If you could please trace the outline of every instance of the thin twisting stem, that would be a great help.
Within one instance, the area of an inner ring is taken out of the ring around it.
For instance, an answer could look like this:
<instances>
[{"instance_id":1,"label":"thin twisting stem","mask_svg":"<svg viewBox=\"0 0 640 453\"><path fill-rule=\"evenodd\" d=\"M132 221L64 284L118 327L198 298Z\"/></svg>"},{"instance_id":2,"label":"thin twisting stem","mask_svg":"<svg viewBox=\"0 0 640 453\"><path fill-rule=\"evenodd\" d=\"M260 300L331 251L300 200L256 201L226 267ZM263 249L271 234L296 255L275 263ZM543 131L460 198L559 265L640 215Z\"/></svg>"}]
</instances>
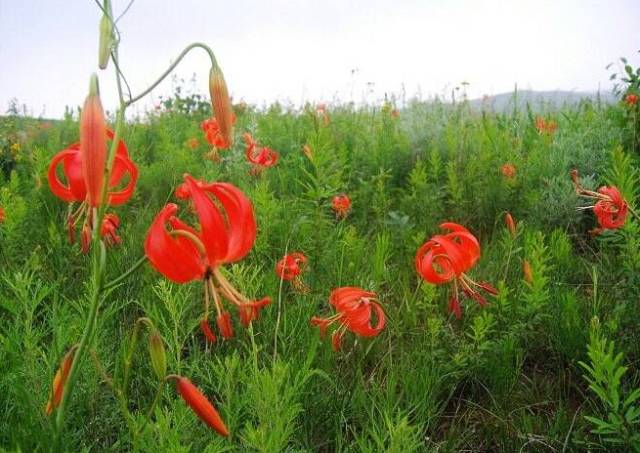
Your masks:
<instances>
[{"instance_id":1,"label":"thin twisting stem","mask_svg":"<svg viewBox=\"0 0 640 453\"><path fill-rule=\"evenodd\" d=\"M218 65L212 50L205 44L197 42L189 45L180 53L175 62L170 65L167 69L155 82L142 92L125 103L125 106L128 106L139 100L145 96L157 86L170 74L186 55L193 49L198 47L201 48L207 52L211 60L212 65Z\"/></svg>"}]
</instances>

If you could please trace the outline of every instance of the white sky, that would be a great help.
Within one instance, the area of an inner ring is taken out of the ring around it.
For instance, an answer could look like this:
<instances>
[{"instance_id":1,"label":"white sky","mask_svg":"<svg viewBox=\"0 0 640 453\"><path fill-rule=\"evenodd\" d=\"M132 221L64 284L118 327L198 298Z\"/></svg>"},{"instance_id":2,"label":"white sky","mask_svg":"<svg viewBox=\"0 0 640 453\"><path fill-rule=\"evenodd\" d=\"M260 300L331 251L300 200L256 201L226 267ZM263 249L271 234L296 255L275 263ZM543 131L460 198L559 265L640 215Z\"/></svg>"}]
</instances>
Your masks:
<instances>
[{"instance_id":1,"label":"white sky","mask_svg":"<svg viewBox=\"0 0 640 453\"><path fill-rule=\"evenodd\" d=\"M279 100L300 103L304 101L377 101L386 93L402 94L403 86L408 97L419 93L423 98L448 92L462 81L469 82L468 92L471 98L513 90L516 81L521 89L585 91L610 88L606 65L624 55L636 66L640 65L640 0L508 0L322 0L137 0L119 24L122 33L121 64L135 95L154 80L189 42L202 41L212 46L222 67L234 99L259 104ZM0 0L0 114L6 110L10 99L16 98L35 115L60 118L66 105L80 106L86 93L90 73L97 70L98 24L100 13L93 0ZM196 91L207 94L208 61L205 54L197 49L178 67L177 76L188 79L197 74ZM113 66L100 73L103 102L109 110L116 106ZM172 93L172 84L169 80L138 105L141 110L152 105L160 94ZM113 0L116 16L129 0Z\"/></svg>"}]
</instances>

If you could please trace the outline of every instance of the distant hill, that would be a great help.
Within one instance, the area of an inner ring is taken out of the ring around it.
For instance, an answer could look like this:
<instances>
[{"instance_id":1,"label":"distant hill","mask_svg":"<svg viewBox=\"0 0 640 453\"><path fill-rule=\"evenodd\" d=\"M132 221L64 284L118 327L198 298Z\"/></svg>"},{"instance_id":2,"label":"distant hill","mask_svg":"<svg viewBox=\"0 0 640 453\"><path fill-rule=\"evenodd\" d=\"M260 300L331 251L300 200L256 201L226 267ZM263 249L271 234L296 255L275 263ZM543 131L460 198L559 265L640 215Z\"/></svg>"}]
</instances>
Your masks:
<instances>
[{"instance_id":1,"label":"distant hill","mask_svg":"<svg viewBox=\"0 0 640 453\"><path fill-rule=\"evenodd\" d=\"M557 108L566 105L573 105L578 103L584 99L588 99L605 103L614 103L618 100L610 92L594 92L556 91L543 91L524 90L520 91L500 94L483 98L475 99L469 101L472 106L479 108L483 107L502 112L513 108L516 101L518 109L524 108L528 103L533 110L545 110L551 108Z\"/></svg>"}]
</instances>

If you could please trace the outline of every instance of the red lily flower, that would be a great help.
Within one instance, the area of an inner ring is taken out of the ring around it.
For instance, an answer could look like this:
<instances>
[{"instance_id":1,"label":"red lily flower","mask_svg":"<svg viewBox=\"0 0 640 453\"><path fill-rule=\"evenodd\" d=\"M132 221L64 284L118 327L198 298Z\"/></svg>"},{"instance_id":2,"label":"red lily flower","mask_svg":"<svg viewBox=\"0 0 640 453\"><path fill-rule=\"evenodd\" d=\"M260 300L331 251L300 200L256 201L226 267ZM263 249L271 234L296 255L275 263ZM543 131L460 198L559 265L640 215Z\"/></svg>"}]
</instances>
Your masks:
<instances>
[{"instance_id":1,"label":"red lily flower","mask_svg":"<svg viewBox=\"0 0 640 453\"><path fill-rule=\"evenodd\" d=\"M637 104L639 99L638 95L634 94L627 94L625 98L625 101L628 106L633 106Z\"/></svg>"},{"instance_id":2,"label":"red lily flower","mask_svg":"<svg viewBox=\"0 0 640 453\"><path fill-rule=\"evenodd\" d=\"M174 376L176 380L176 388L183 400L187 403L200 419L222 436L227 437L229 432L223 420L215 408L201 391L187 378L179 376Z\"/></svg>"},{"instance_id":3,"label":"red lily flower","mask_svg":"<svg viewBox=\"0 0 640 453\"><path fill-rule=\"evenodd\" d=\"M101 236L104 238L107 245L113 246L121 243L121 237L117 235L117 230L120 225L120 221L118 215L111 213L109 213L104 216L101 228Z\"/></svg>"},{"instance_id":4,"label":"red lily flower","mask_svg":"<svg viewBox=\"0 0 640 453\"><path fill-rule=\"evenodd\" d=\"M216 149L227 149L231 146L231 142L223 132L216 117L212 117L203 121L200 126L205 134L206 141ZM231 125L234 125L236 121L236 116L231 113Z\"/></svg>"},{"instance_id":5,"label":"red lily flower","mask_svg":"<svg viewBox=\"0 0 640 453\"><path fill-rule=\"evenodd\" d=\"M492 295L497 295L498 291L486 282L475 282L465 274L476 264L480 256L480 247L476 238L464 227L455 223L448 222L440 225L441 229L452 231L444 235L435 235L418 249L415 259L415 264L418 274L427 282L438 285L454 281L454 288L449 303L449 309L459 320L463 314L459 299L458 286L462 288L463 293L483 306L487 306L487 301L475 288L481 289Z\"/></svg>"},{"instance_id":6,"label":"red lily flower","mask_svg":"<svg viewBox=\"0 0 640 453\"><path fill-rule=\"evenodd\" d=\"M513 164L509 163L505 163L501 168L502 175L509 179L515 177L516 173L516 168Z\"/></svg>"},{"instance_id":7,"label":"red lily flower","mask_svg":"<svg viewBox=\"0 0 640 453\"><path fill-rule=\"evenodd\" d=\"M306 270L307 264L307 259L305 255L299 252L294 252L294 253L286 255L276 264L276 273L282 280L291 281L297 292L302 293L306 293L309 291L309 287L302 281L301 274Z\"/></svg>"},{"instance_id":8,"label":"red lily flower","mask_svg":"<svg viewBox=\"0 0 640 453\"><path fill-rule=\"evenodd\" d=\"M204 312L203 321L208 322L210 299L213 299L217 315L218 328L223 337L228 338L232 336L233 332L229 313L225 310L222 301L223 297L237 307L242 316L243 310L251 309L251 319L257 319L258 310L270 303L270 298L265 298L258 302L250 300L236 289L220 271L220 266L238 261L248 253L253 245L256 235L256 223L251 203L237 187L227 183L206 183L186 174L184 183L177 188L176 196L181 199L187 199L191 201L200 224L198 229L191 227L175 216L179 207L172 203L167 204L156 217L149 230L145 242L145 252L151 263L158 271L174 282L184 283L200 279L204 284ZM204 328L206 338L211 337Z\"/></svg>"},{"instance_id":9,"label":"red lily flower","mask_svg":"<svg viewBox=\"0 0 640 453\"><path fill-rule=\"evenodd\" d=\"M344 219L347 215L350 210L351 206L351 201L349 197L345 194L341 194L333 197L332 202L332 209L334 210L337 219Z\"/></svg>"},{"instance_id":10,"label":"red lily flower","mask_svg":"<svg viewBox=\"0 0 640 453\"><path fill-rule=\"evenodd\" d=\"M268 147L259 147L257 143L249 133L246 133L242 135L246 145L245 155L248 161L253 165L250 173L253 175L260 175L264 169L274 166L278 162L279 155L277 152ZM256 154L256 148L259 148Z\"/></svg>"},{"instance_id":11,"label":"red lily flower","mask_svg":"<svg viewBox=\"0 0 640 453\"><path fill-rule=\"evenodd\" d=\"M6 219L6 213L4 208L2 207L0 207L0 225L2 222L3 224Z\"/></svg>"},{"instance_id":12,"label":"red lily flower","mask_svg":"<svg viewBox=\"0 0 640 453\"><path fill-rule=\"evenodd\" d=\"M617 229L622 227L625 223L629 208L628 204L621 194L618 188L614 186L604 186L599 188L597 192L585 189L581 184L579 180L578 171L574 169L571 173L572 180L575 190L578 195L591 200L596 200L593 205L582 207L578 209L593 209L600 227L592 230L592 234L598 234L607 229Z\"/></svg>"},{"instance_id":13,"label":"red lily flower","mask_svg":"<svg viewBox=\"0 0 640 453\"><path fill-rule=\"evenodd\" d=\"M48 181L52 193L62 200L70 203L67 224L70 242L75 242L75 229L80 220L83 219L83 234L90 238L93 227L91 203L91 198L83 169L83 155L81 149L81 143L74 143L64 150L56 154L51 161L48 171ZM107 191L107 205L114 206L123 204L129 200L133 194L138 176L138 171L136 166L129 157L126 145L123 141L119 140ZM57 171L60 166L66 179L66 184L59 179ZM113 139L114 135L113 131L106 129L106 138ZM73 208L73 202L81 202L79 207L74 213ZM117 190L128 175L128 181L123 188ZM99 178L103 178L104 167L100 173ZM89 240L83 250L88 251Z\"/></svg>"},{"instance_id":14,"label":"red lily flower","mask_svg":"<svg viewBox=\"0 0 640 453\"><path fill-rule=\"evenodd\" d=\"M329 302L335 309L337 313L329 318L311 317L311 325L319 327L321 335L324 339L327 330L330 325L337 322L340 326L332 333L332 344L334 351L340 350L341 341L347 329L357 335L365 337L375 337L384 329L386 318L374 292L369 292L357 287L341 287L331 291ZM376 325L372 326L372 314L377 318Z\"/></svg>"}]
</instances>

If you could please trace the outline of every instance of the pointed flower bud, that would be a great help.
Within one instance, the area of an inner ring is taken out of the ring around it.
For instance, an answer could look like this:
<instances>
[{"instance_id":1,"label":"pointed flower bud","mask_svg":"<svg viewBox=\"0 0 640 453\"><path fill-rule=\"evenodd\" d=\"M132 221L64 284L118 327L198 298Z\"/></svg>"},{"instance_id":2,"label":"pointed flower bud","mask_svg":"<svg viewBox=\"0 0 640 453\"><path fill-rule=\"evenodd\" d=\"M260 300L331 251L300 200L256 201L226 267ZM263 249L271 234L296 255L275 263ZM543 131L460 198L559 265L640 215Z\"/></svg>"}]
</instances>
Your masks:
<instances>
[{"instance_id":1,"label":"pointed flower bud","mask_svg":"<svg viewBox=\"0 0 640 453\"><path fill-rule=\"evenodd\" d=\"M218 412L205 396L189 379L182 377L178 377L176 381L176 388L183 400L187 403L200 419L204 421L209 426L221 435L227 437L229 432Z\"/></svg>"},{"instance_id":2,"label":"pointed flower bud","mask_svg":"<svg viewBox=\"0 0 640 453\"><path fill-rule=\"evenodd\" d=\"M506 213L505 218L505 222L511 237L515 238L516 236L516 227L515 222L511 214L510 213Z\"/></svg>"},{"instance_id":3,"label":"pointed flower bud","mask_svg":"<svg viewBox=\"0 0 640 453\"><path fill-rule=\"evenodd\" d=\"M107 67L113 42L113 26L112 21L108 15L109 14L103 14L100 23L99 48L99 68L105 70ZM110 13L111 9L109 0L105 0L103 6L105 11Z\"/></svg>"},{"instance_id":4,"label":"pointed flower bud","mask_svg":"<svg viewBox=\"0 0 640 453\"><path fill-rule=\"evenodd\" d=\"M160 380L164 379L167 370L165 349L162 337L157 329L153 329L148 338L149 344L149 351L151 364L156 374Z\"/></svg>"},{"instance_id":5,"label":"pointed flower bud","mask_svg":"<svg viewBox=\"0 0 640 453\"><path fill-rule=\"evenodd\" d=\"M75 356L76 346L74 346L67 353L62 360L60 365L54 377L52 389L49 399L45 408L45 413L47 416L51 414L55 408L59 406L62 398L65 385Z\"/></svg>"},{"instance_id":6,"label":"pointed flower bud","mask_svg":"<svg viewBox=\"0 0 640 453\"><path fill-rule=\"evenodd\" d=\"M527 283L532 284L533 282L533 273L532 268L529 262L530 261L524 260L523 265L523 273L524 279Z\"/></svg>"},{"instance_id":7,"label":"pointed flower bud","mask_svg":"<svg viewBox=\"0 0 640 453\"><path fill-rule=\"evenodd\" d=\"M218 65L214 64L210 70L209 87L213 111L219 127L219 133L226 143L230 146L233 140L233 113L226 83L222 71Z\"/></svg>"},{"instance_id":8,"label":"pointed flower bud","mask_svg":"<svg viewBox=\"0 0 640 453\"><path fill-rule=\"evenodd\" d=\"M90 207L96 207L100 204L104 180L104 172L107 154L107 131L105 117L99 94L97 77L94 73L91 78L90 89L80 116L80 153L82 161L82 168L84 180L86 184L88 202Z\"/></svg>"}]
</instances>

